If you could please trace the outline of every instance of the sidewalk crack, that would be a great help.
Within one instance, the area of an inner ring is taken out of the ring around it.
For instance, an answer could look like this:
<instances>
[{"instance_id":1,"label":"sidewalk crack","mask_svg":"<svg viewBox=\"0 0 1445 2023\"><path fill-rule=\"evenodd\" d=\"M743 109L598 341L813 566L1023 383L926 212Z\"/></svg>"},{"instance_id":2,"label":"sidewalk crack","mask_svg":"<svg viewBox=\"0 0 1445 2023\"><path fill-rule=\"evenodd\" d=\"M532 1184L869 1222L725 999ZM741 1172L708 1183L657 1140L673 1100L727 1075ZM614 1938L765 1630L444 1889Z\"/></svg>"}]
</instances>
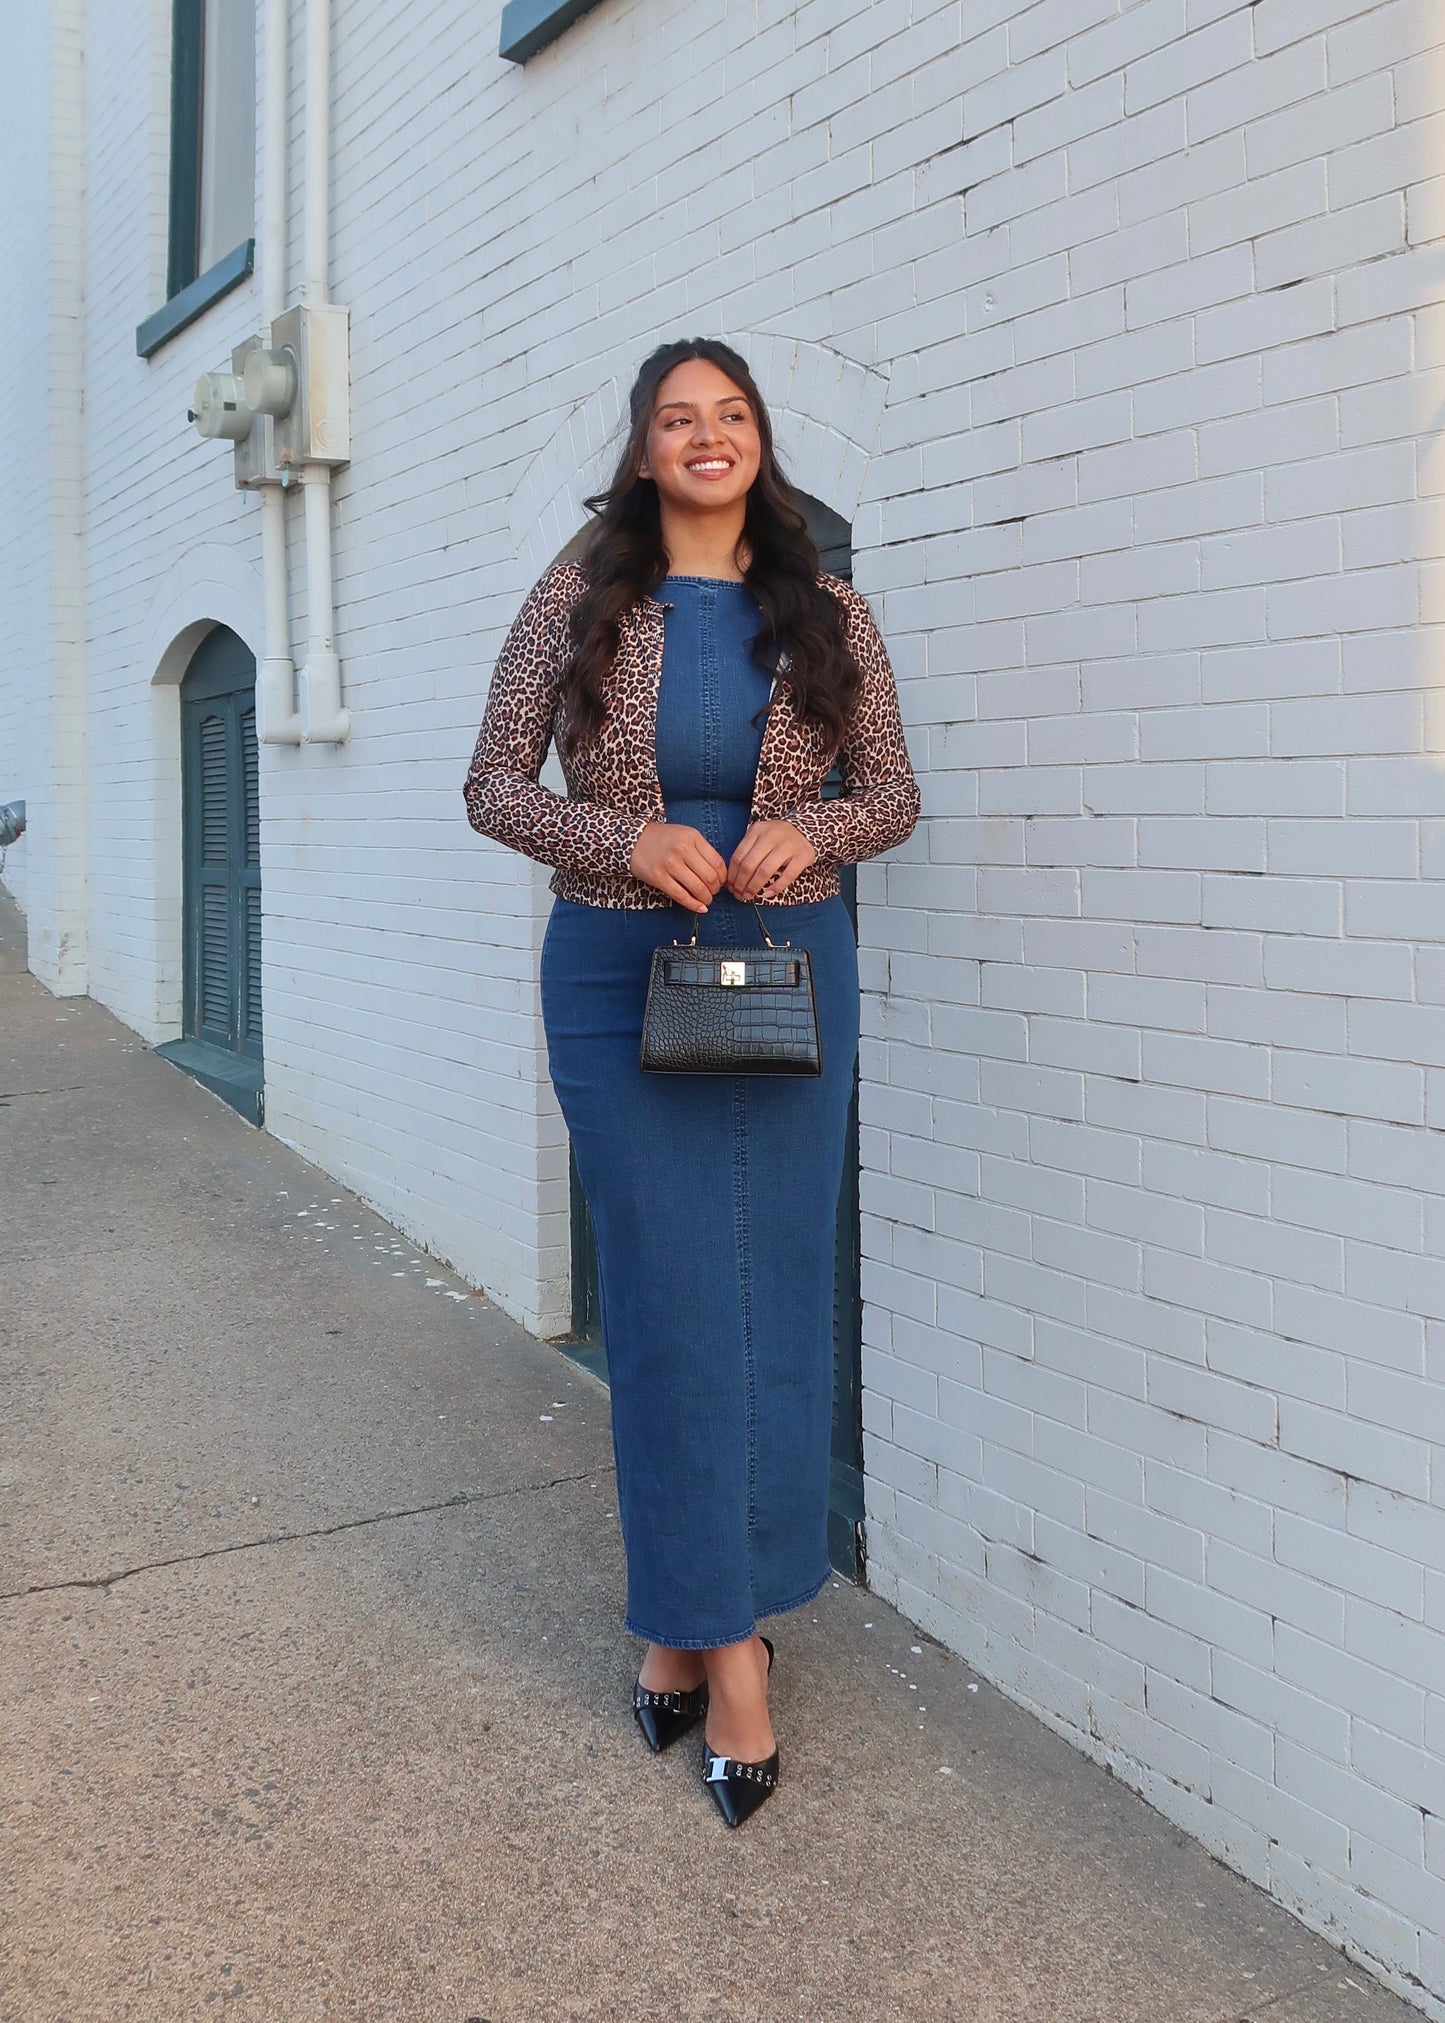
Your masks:
<instances>
[{"instance_id":1,"label":"sidewalk crack","mask_svg":"<svg viewBox=\"0 0 1445 2023\"><path fill-rule=\"evenodd\" d=\"M1276 1993L1250 2002L1241 2010L1231 2008L1227 2014L1218 2019L1218 2023L1268 2023L1269 2012L1274 2010L1281 2004L1307 1992L1312 1983L1303 1982L1296 1986L1283 1989Z\"/></svg>"},{"instance_id":2,"label":"sidewalk crack","mask_svg":"<svg viewBox=\"0 0 1445 2023\"><path fill-rule=\"evenodd\" d=\"M104 1590L137 1575L283 1544L335 1536L349 1531L458 1508L495 1502L522 1495L533 1495L581 1481L596 1482L601 1474L611 1472L610 1465L602 1465L536 1483L491 1491L457 1492L446 1498L416 1506L386 1511L305 1530L280 1533L137 1564L102 1575L33 1584L22 1588L0 1592L0 1603L70 1590Z\"/></svg>"}]
</instances>

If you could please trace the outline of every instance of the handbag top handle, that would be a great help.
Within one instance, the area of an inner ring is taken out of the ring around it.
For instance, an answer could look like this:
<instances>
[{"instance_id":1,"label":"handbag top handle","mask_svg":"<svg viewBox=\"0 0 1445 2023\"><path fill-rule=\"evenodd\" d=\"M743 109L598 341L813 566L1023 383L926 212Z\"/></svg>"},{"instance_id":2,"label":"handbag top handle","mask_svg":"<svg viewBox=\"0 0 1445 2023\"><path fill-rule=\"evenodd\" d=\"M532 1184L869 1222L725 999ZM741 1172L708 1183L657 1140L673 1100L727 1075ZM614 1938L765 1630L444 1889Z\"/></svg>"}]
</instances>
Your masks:
<instances>
[{"instance_id":1,"label":"handbag top handle","mask_svg":"<svg viewBox=\"0 0 1445 2023\"><path fill-rule=\"evenodd\" d=\"M753 901L753 907L763 939L768 948L772 949L777 946L769 935L760 910L757 904ZM686 946L697 947L700 923L703 915L694 913L692 930ZM791 942L784 942L783 947L791 947ZM684 945L675 941L673 945Z\"/></svg>"}]
</instances>

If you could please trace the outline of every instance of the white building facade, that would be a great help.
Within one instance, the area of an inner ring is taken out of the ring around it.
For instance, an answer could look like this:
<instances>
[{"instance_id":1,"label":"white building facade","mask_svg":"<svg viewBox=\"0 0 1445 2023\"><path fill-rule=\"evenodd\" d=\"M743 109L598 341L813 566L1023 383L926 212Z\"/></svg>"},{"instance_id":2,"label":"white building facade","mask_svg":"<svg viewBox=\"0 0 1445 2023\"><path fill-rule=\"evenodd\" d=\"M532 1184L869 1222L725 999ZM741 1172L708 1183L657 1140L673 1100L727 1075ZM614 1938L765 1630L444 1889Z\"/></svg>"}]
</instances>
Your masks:
<instances>
[{"instance_id":1,"label":"white building facade","mask_svg":"<svg viewBox=\"0 0 1445 2023\"><path fill-rule=\"evenodd\" d=\"M497 646L528 585L582 523L636 361L662 337L725 333L752 361L795 482L850 529L853 570L892 648L925 814L905 848L860 870L863 1421L870 1583L1436 2019L1445 2018L1445 724L1439 694L1445 570L1445 23L1431 0L824 0L796 8L720 0L434 1L423 17L383 0L350 0L330 27L327 279L350 324L350 455L330 483L344 742L260 743L255 777L266 1124L545 1335L570 1316L567 1141L548 1084L535 981L547 875L468 831L459 791ZM0 311L12 480L0 504L0 802L23 797L30 823L3 874L28 915L32 966L53 990L91 993L154 1044L185 1029L184 679L217 627L258 661L268 652L261 503L185 419L196 381L264 327L262 276L212 243L191 288L226 269L192 321L174 308L177 14L213 37L216 2L49 0L11 22L16 114L0 134ZM266 201L265 123L285 115L287 304L305 280L308 5L293 0L279 102L256 33L254 215ZM306 554L299 484L282 499L291 653L306 656ZM224 240L241 170L221 150L197 201Z\"/></svg>"}]
</instances>

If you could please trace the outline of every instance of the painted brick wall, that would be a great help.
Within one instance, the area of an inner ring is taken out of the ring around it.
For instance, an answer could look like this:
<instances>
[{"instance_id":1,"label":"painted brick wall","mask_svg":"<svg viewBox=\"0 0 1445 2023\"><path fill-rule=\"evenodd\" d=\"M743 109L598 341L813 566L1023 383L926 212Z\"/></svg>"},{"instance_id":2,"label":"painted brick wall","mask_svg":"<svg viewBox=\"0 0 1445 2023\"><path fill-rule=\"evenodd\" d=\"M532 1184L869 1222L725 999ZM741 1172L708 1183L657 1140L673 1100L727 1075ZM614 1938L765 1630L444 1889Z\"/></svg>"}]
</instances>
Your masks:
<instances>
[{"instance_id":1,"label":"painted brick wall","mask_svg":"<svg viewBox=\"0 0 1445 2023\"><path fill-rule=\"evenodd\" d=\"M203 370L230 366L230 349L257 325L253 283L236 290L147 362L135 354L135 328L165 300L170 36L168 0L146 0L142 33L130 13L90 5L86 21L87 137L85 204L87 307L84 336L86 565L91 739L90 955L92 992L153 1041L179 1033L179 852L178 707L174 682L153 689L163 645L152 614L170 609L176 576L189 580L197 556L228 549L240 570L259 571L259 514L231 483L230 454L202 441L185 420L196 380ZM211 605L207 615L234 624L233 612ZM259 573L253 578L259 628Z\"/></svg>"},{"instance_id":2,"label":"painted brick wall","mask_svg":"<svg viewBox=\"0 0 1445 2023\"><path fill-rule=\"evenodd\" d=\"M14 26L12 60L32 87L23 121L8 121L0 143L0 186L8 193L0 221L0 272L7 278L0 305L0 334L13 367L4 418L11 480L0 516L0 801L24 800L29 831L7 856L6 882L30 914L31 966L59 994L82 993L87 987L86 942L85 667L81 513L82 451L80 348L83 253L80 207L83 150L81 0L57 0L49 11L31 8Z\"/></svg>"},{"instance_id":3,"label":"painted brick wall","mask_svg":"<svg viewBox=\"0 0 1445 2023\"><path fill-rule=\"evenodd\" d=\"M23 407L6 399L5 422L15 468L29 473L34 494L44 495L48 453L48 403L36 390L46 388L49 314L47 200L51 138L48 110L50 71L49 31L44 14L32 9L16 27L15 68L35 86L30 121L0 123L0 183L14 198L0 207L0 268L7 284L0 291L0 343L14 363L13 378L32 392ZM6 494L0 614L0 802L24 797L32 824L45 822L43 781L54 776L41 714L49 715L49 670L35 663L49 643L48 601L49 545L44 517L15 510L16 492ZM17 847L7 859L6 883L24 905L33 888L33 849Z\"/></svg>"},{"instance_id":4,"label":"painted brick wall","mask_svg":"<svg viewBox=\"0 0 1445 2023\"><path fill-rule=\"evenodd\" d=\"M1445 388L1445 30L1424 0L928 0L755 5L609 0L522 71L496 59L497 7L436 0L423 38L384 0L352 0L336 25L334 291L352 309L355 460L336 487L338 638L355 730L346 749L262 752L269 1123L543 1330L566 1317L565 1143L547 1085L533 978L547 903L540 874L465 830L458 789L498 641L530 578L571 531L631 364L660 335L725 328L755 357L798 478L853 521L857 574L893 645L927 816L904 851L862 871L865 1359L871 1577L880 1589L1236 1865L1445 2017L1445 1140L1445 750L1432 687L1442 605L1439 412ZM100 6L88 18L85 353L91 969L94 990L152 1037L173 1031L177 919L171 638L207 613L259 634L257 513L183 419L193 380L255 325L254 290L241 288L146 365L132 344L164 278L166 6L151 0L149 43ZM0 726L31 693L5 645Z\"/></svg>"},{"instance_id":5,"label":"painted brick wall","mask_svg":"<svg viewBox=\"0 0 1445 2023\"><path fill-rule=\"evenodd\" d=\"M875 522L883 616L909 673L908 715L928 759L924 844L865 876L877 923L866 1091L867 1444L873 1578L883 1590L1279 1897L1359 1948L1438 2014L1445 1994L1445 1266L1444 782L1438 702L1441 394L1445 84L1440 17L1424 5L1264 0L1257 6L1075 3L966 11L973 38L914 76L912 106L936 150L910 185L927 225L891 311L861 268L841 341L894 356ZM845 166L900 55L885 39L867 56L870 96L831 115L829 159ZM871 195L898 144L892 131L871 138Z\"/></svg>"}]
</instances>

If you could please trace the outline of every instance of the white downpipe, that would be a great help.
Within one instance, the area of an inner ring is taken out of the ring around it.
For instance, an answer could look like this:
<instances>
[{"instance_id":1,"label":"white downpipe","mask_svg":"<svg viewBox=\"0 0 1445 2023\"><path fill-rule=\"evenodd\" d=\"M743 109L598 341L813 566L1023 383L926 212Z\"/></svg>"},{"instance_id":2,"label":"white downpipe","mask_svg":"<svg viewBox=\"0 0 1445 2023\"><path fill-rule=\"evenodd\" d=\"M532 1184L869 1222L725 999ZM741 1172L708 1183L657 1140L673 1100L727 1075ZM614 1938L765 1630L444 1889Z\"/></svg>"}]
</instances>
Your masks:
<instances>
[{"instance_id":1,"label":"white downpipe","mask_svg":"<svg viewBox=\"0 0 1445 2023\"><path fill-rule=\"evenodd\" d=\"M340 667L332 632L333 596L330 514L330 468L324 465L306 464L300 472L305 512L307 606L310 614L307 662L302 671L301 708L303 742L343 742L349 733L349 713L340 707Z\"/></svg>"},{"instance_id":2,"label":"white downpipe","mask_svg":"<svg viewBox=\"0 0 1445 2023\"><path fill-rule=\"evenodd\" d=\"M287 143L288 0L265 0L263 43L262 222L260 240L259 282L261 317L266 332L285 307L286 166ZM284 494L279 486L265 485L260 488L264 629L263 657L257 674L258 738L266 744L300 744L301 722L295 700L295 676L289 639L288 580Z\"/></svg>"},{"instance_id":3,"label":"white downpipe","mask_svg":"<svg viewBox=\"0 0 1445 2023\"><path fill-rule=\"evenodd\" d=\"M308 639L306 660L300 675L301 742L344 742L350 730L350 714L341 706L341 670L334 639L330 494L331 468L309 463L300 471L304 495L307 568ZM304 265L300 300L306 306L321 306L328 302L330 115L330 0L305 0L306 56L305 107Z\"/></svg>"},{"instance_id":4,"label":"white downpipe","mask_svg":"<svg viewBox=\"0 0 1445 2023\"><path fill-rule=\"evenodd\" d=\"M266 485L260 491L264 617L264 654L258 674L258 736L261 742L277 745L300 745L301 721L295 705L295 674L289 642L289 596L284 499L280 486Z\"/></svg>"}]
</instances>

